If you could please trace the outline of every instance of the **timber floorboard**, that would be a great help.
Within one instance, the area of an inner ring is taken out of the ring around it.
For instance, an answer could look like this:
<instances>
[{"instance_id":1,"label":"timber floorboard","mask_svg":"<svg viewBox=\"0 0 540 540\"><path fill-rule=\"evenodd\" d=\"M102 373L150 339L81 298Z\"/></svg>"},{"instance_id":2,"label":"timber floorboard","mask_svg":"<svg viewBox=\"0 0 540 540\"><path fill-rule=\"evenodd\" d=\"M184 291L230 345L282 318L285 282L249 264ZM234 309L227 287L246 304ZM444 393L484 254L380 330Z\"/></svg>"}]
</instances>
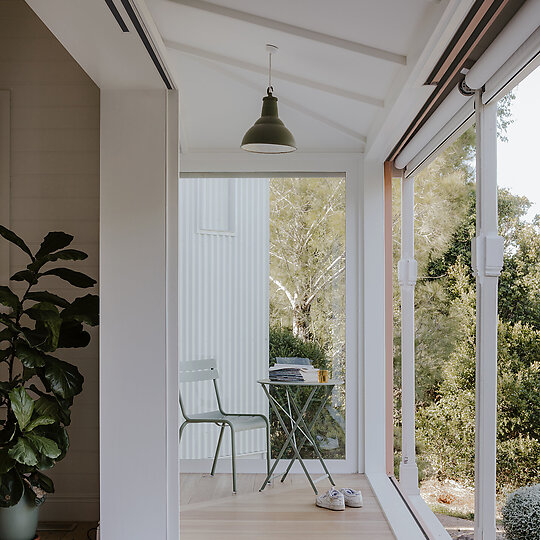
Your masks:
<instances>
[{"instance_id":1,"label":"timber floorboard","mask_svg":"<svg viewBox=\"0 0 540 540\"><path fill-rule=\"evenodd\" d=\"M98 524L94 522L79 522L74 530L69 532L53 531L40 531L38 526L38 532L40 540L88 540L89 538L93 540L96 538L96 533L95 528Z\"/></svg>"},{"instance_id":2,"label":"timber floorboard","mask_svg":"<svg viewBox=\"0 0 540 540\"><path fill-rule=\"evenodd\" d=\"M232 495L232 479L230 474L216 474L213 478L208 474L181 474L181 540L274 540L298 540L303 537L313 540L343 540L353 538L360 540L389 540L395 538L365 475L333 475L338 487L350 487L362 490L364 506L358 509L348 508L340 513L315 507L315 496L303 474L291 474L283 484L277 479L262 492L258 491L264 479L264 474L238 474L238 495ZM324 480L317 484L319 492L323 492L331 486Z\"/></svg>"}]
</instances>

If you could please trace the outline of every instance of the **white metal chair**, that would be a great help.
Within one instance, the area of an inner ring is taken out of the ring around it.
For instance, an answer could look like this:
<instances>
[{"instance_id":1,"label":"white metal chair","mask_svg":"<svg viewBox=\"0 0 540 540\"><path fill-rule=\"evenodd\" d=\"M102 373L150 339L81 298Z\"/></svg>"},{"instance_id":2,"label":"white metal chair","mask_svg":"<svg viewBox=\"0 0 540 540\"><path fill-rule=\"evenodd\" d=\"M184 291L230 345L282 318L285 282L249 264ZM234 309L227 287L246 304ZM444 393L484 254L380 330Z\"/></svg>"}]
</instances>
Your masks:
<instances>
[{"instance_id":1,"label":"white metal chair","mask_svg":"<svg viewBox=\"0 0 540 540\"><path fill-rule=\"evenodd\" d=\"M223 410L217 383L219 376L215 359L181 362L179 366L179 378L181 383L192 383L212 380L216 396L217 410L201 413L191 414L187 411L180 391L179 396L180 409L185 419L179 430L179 444L184 430L189 423L211 423L221 426L211 472L214 476L225 427L229 427L231 431L231 449L232 461L233 493L236 493L236 461L235 436L236 432L265 428L266 430L267 447L266 460L268 473L270 469L270 430L268 418L262 414L228 413Z\"/></svg>"}]
</instances>

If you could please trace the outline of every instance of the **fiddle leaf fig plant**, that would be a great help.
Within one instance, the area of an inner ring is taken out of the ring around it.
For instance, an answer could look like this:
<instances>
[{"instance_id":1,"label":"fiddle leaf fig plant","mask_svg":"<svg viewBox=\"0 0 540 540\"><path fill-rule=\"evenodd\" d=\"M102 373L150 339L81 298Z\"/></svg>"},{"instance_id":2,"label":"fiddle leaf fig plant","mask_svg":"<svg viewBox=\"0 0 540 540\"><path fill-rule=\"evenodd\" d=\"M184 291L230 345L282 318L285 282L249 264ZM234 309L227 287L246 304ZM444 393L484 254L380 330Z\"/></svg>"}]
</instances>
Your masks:
<instances>
[{"instance_id":1,"label":"fiddle leaf fig plant","mask_svg":"<svg viewBox=\"0 0 540 540\"><path fill-rule=\"evenodd\" d=\"M39 506L47 493L55 492L53 482L43 472L65 457L70 443L66 429L70 422L70 410L75 396L82 392L83 378L76 366L58 358L55 354L59 349L86 347L91 339L84 325L98 326L98 295L88 294L69 301L40 287L40 283L54 276L68 283L70 287L83 289L93 287L97 281L82 273L50 263L62 261L79 261L87 258L87 253L74 249L67 249L74 237L63 232L50 232L45 237L36 253L32 252L25 242L12 231L0 225L0 235L23 251L30 260L25 268L12 275L10 280L21 283L18 294L5 284L0 286L0 439L0 507L14 506L26 492Z\"/></svg>"}]
</instances>

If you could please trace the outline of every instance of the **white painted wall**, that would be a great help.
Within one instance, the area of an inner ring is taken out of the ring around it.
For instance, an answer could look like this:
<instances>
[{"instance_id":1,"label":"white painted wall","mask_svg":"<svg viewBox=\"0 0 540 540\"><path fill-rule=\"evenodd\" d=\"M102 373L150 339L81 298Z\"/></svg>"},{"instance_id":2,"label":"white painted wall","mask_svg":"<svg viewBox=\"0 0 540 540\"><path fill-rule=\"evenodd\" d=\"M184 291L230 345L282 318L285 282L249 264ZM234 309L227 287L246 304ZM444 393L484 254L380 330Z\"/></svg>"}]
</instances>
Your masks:
<instances>
[{"instance_id":1,"label":"white painted wall","mask_svg":"<svg viewBox=\"0 0 540 540\"><path fill-rule=\"evenodd\" d=\"M176 362L174 335L168 334L166 325L168 281L167 264L174 266L176 261L166 260L168 172L177 178L168 146L167 97L166 90L108 90L101 93L101 353L100 363L101 540L178 538L178 492L168 487L167 464L176 463L177 398L168 395L166 383L172 356ZM175 478L170 481L177 487L179 481ZM171 507L176 510L172 518Z\"/></svg>"},{"instance_id":2,"label":"white painted wall","mask_svg":"<svg viewBox=\"0 0 540 540\"><path fill-rule=\"evenodd\" d=\"M267 376L268 360L268 337L269 207L268 178L182 178L180 182L179 229L181 260L179 271L179 362L215 357L220 373L219 385L225 411L230 412L268 413L268 402L256 380ZM199 459L213 457L220 428L212 424L189 425L182 438L180 458ZM183 383L180 388L189 413L206 412L217 409L212 382L207 381L199 383ZM266 446L264 429L237 433L237 455L265 452ZM230 455L230 441L228 431L222 447L222 455Z\"/></svg>"},{"instance_id":3,"label":"white painted wall","mask_svg":"<svg viewBox=\"0 0 540 540\"><path fill-rule=\"evenodd\" d=\"M88 260L67 264L98 279L99 269L99 89L23 0L0 0L0 90L11 114L11 123L5 113L0 117L0 147L10 146L10 171L8 181L1 190L0 223L13 229L28 242L35 251L48 231L59 230L75 235L73 246L88 253ZM92 341L86 349L66 349L58 353L60 357L77 365L85 378L83 393L75 399L69 431L71 446L66 458L49 472L56 485L56 492L41 509L41 520L93 520L98 518L99 503L98 408L98 328L91 329ZM25 255L14 246L2 252L2 284L6 273L12 274L28 262ZM52 277L45 283L47 290L69 299L98 290L74 290L62 281ZM21 282L10 282L15 291L21 290ZM7 163L2 158L2 171Z\"/></svg>"}]
</instances>

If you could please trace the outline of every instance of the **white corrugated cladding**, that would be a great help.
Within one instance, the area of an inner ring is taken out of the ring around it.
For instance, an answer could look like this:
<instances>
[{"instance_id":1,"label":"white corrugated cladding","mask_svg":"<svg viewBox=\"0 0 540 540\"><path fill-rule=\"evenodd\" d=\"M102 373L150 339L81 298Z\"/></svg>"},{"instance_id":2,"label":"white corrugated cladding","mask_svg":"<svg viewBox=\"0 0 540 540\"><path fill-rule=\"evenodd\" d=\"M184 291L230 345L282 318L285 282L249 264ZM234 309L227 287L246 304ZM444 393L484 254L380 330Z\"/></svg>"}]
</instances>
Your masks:
<instances>
[{"instance_id":1,"label":"white corrugated cladding","mask_svg":"<svg viewBox=\"0 0 540 540\"><path fill-rule=\"evenodd\" d=\"M225 410L229 412L268 412L268 405L263 392L256 380L267 376L268 361L269 247L269 206L268 179L256 178L181 178L180 183L179 226L179 362L215 357L220 374L219 387ZM189 425L183 436L180 450L182 459L213 458L219 428L211 424ZM180 389L189 412L204 412L216 409L211 381L198 383L182 383ZM238 454L248 454L266 451L264 429L237 434ZM230 441L228 433L221 450L222 455L230 455Z\"/></svg>"}]
</instances>

